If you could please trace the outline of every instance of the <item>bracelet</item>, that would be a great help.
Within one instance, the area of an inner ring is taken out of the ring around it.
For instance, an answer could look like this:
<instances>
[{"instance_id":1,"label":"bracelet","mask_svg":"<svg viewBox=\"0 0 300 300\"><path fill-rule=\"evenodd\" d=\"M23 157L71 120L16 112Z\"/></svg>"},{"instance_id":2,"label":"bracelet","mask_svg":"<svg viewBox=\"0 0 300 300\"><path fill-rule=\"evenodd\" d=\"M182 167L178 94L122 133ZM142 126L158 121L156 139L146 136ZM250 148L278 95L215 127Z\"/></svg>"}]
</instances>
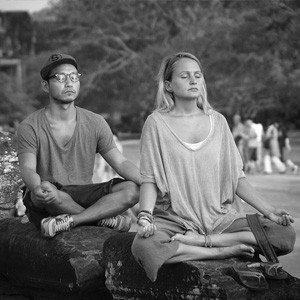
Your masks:
<instances>
[{"instance_id":1,"label":"bracelet","mask_svg":"<svg viewBox=\"0 0 300 300\"><path fill-rule=\"evenodd\" d=\"M153 219L147 216L142 216L137 219L139 220L143 220L141 219L146 220L150 223L152 223Z\"/></svg>"},{"instance_id":2,"label":"bracelet","mask_svg":"<svg viewBox=\"0 0 300 300\"><path fill-rule=\"evenodd\" d=\"M143 219L147 221L151 224L153 222L153 218L152 214L149 213L144 211L142 211L138 214L137 219L137 224L139 224L139 222L142 218Z\"/></svg>"},{"instance_id":3,"label":"bracelet","mask_svg":"<svg viewBox=\"0 0 300 300\"><path fill-rule=\"evenodd\" d=\"M146 213L152 215L152 211L150 210L142 210L138 213Z\"/></svg>"},{"instance_id":4,"label":"bracelet","mask_svg":"<svg viewBox=\"0 0 300 300\"><path fill-rule=\"evenodd\" d=\"M149 218L145 216L143 216L137 219L137 224L140 225L140 220L147 220L145 221L149 222L149 224L152 224L152 220Z\"/></svg>"}]
</instances>

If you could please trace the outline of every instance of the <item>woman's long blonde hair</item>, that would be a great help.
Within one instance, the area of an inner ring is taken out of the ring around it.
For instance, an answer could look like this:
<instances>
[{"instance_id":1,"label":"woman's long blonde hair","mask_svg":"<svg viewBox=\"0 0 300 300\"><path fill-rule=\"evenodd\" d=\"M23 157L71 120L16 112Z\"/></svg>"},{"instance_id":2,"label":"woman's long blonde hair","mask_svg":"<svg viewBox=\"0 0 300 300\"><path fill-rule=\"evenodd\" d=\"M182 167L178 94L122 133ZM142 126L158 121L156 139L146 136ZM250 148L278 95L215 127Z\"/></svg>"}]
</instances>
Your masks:
<instances>
[{"instance_id":1,"label":"woman's long blonde hair","mask_svg":"<svg viewBox=\"0 0 300 300\"><path fill-rule=\"evenodd\" d=\"M202 69L200 61L193 55L189 53L185 52L180 52L176 54L168 56L164 58L160 67L157 77L158 85L158 89L156 97L156 111L165 112L171 111L175 105L175 101L173 93L167 91L165 81L172 81L172 76L175 68L175 64L182 58L188 58L193 60L197 62L201 70ZM207 96L207 92L206 85L203 75L201 79L202 81L202 85L200 97L197 100L197 106L205 112L203 113L208 113L212 108L208 101Z\"/></svg>"}]
</instances>

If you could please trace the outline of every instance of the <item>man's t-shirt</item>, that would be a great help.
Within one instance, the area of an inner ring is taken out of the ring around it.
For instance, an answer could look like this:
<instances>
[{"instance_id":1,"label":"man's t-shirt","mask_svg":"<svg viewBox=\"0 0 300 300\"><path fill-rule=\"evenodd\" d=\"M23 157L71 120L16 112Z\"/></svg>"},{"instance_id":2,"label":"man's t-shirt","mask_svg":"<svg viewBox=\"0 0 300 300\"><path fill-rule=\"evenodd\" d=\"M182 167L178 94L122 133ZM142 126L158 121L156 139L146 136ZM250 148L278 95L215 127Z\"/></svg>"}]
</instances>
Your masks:
<instances>
[{"instance_id":1,"label":"man's t-shirt","mask_svg":"<svg viewBox=\"0 0 300 300\"><path fill-rule=\"evenodd\" d=\"M20 124L17 132L18 150L18 155L24 153L32 153L36 155L37 159L37 165L36 170L43 181L57 182L63 185L80 185L92 183L92 179L95 157L96 153L104 154L116 147L110 127L102 116L89 111L82 108L76 107L77 115L76 125L73 135L66 145L62 146L57 143L45 114L45 108L39 110L30 115Z\"/></svg>"}]
</instances>

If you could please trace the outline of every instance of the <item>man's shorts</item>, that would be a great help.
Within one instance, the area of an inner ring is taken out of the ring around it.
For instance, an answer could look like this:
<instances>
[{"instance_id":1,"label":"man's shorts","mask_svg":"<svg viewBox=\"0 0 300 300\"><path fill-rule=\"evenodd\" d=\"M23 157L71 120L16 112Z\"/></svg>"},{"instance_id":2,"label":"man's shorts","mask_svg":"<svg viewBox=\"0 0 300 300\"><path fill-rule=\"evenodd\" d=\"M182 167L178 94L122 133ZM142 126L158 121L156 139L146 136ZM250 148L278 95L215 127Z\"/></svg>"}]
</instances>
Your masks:
<instances>
[{"instance_id":1,"label":"man's shorts","mask_svg":"<svg viewBox=\"0 0 300 300\"><path fill-rule=\"evenodd\" d=\"M249 160L252 161L257 161L257 148L254 148L250 147L249 150Z\"/></svg>"},{"instance_id":2,"label":"man's shorts","mask_svg":"<svg viewBox=\"0 0 300 300\"><path fill-rule=\"evenodd\" d=\"M56 186L58 190L62 191L70 195L73 200L80 205L85 208L89 207L106 195L111 194L113 186L126 180L118 178L114 178L109 181L101 183L82 185L74 185L62 186L60 183L51 183ZM26 214L31 222L39 229L40 225L42 219L49 217L49 213L45 209L37 207L31 200L31 193L28 189L25 193L23 200L24 204L26 207Z\"/></svg>"}]
</instances>

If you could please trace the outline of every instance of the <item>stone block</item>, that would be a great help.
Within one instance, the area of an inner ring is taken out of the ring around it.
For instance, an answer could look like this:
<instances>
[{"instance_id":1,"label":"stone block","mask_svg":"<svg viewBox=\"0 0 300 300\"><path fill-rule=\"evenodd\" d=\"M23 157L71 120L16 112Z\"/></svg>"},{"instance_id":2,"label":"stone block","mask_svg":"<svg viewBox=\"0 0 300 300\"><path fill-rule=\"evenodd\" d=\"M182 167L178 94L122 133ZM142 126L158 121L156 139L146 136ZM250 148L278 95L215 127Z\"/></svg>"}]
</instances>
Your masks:
<instances>
[{"instance_id":1,"label":"stone block","mask_svg":"<svg viewBox=\"0 0 300 300\"><path fill-rule=\"evenodd\" d=\"M20 187L23 183L20 174L16 149L16 145L15 136L10 133L0 132L0 219L13 216L14 212L15 205L19 196L21 196L20 191Z\"/></svg>"},{"instance_id":2,"label":"stone block","mask_svg":"<svg viewBox=\"0 0 300 300\"><path fill-rule=\"evenodd\" d=\"M72 231L62 233L51 239L41 237L40 232L30 223L22 224L22 218L5 218L0 221L0 276L4 277L11 284L23 295L35 299L112 299L105 285L104 269L102 251L104 242L108 237L120 234L109 229L95 226L83 226L72 229Z\"/></svg>"},{"instance_id":3,"label":"stone block","mask_svg":"<svg viewBox=\"0 0 300 300\"><path fill-rule=\"evenodd\" d=\"M156 282L151 282L146 276L143 269L140 267L131 254L131 246L135 233L127 233L109 238L105 241L103 248L103 258L105 266L106 285L115 299L157 299L161 300L166 299L235 299L239 300L246 299L268 299L273 300L278 299L283 300L300 299L300 280L291 276L285 280L268 280L270 289L262 292L250 291L241 285L233 272L232 267L235 263L241 265L247 262L237 259L233 259L202 261L194 261L165 265L159 270L158 277Z\"/></svg>"}]
</instances>

